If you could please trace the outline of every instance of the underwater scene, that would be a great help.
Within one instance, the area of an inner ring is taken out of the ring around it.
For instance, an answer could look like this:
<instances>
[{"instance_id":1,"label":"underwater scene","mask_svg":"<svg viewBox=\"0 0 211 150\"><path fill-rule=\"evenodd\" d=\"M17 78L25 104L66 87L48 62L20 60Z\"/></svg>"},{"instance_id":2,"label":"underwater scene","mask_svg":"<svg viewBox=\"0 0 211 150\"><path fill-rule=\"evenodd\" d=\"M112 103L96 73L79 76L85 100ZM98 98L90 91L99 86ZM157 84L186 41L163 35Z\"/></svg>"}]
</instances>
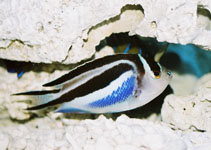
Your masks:
<instances>
[{"instance_id":1,"label":"underwater scene","mask_svg":"<svg viewBox=\"0 0 211 150\"><path fill-rule=\"evenodd\" d=\"M99 1L95 0L79 1L52 1L38 2L31 0L27 2L10 1L0 2L2 10L0 17L0 130L0 150L91 150L95 149L118 150L211 150L211 17L209 0L193 2L172 1L168 0L152 1Z\"/></svg>"}]
</instances>

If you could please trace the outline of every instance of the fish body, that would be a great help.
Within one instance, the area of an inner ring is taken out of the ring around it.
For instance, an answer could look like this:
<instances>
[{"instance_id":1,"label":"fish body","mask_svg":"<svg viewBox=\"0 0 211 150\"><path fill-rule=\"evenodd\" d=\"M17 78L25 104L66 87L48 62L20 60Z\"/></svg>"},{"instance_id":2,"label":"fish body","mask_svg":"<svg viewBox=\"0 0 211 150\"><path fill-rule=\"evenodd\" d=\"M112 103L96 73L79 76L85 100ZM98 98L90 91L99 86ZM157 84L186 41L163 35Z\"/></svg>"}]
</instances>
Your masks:
<instances>
[{"instance_id":1,"label":"fish body","mask_svg":"<svg viewBox=\"0 0 211 150\"><path fill-rule=\"evenodd\" d=\"M33 91L14 94L15 95L29 95L38 101L38 105L33 107L29 107L28 110L36 110L59 104L62 104L55 112L72 113L112 113L130 110L144 105L152 100L162 93L169 83L171 77L170 73L167 72L158 64L151 59L142 57L140 54L116 54L114 55L106 56L84 64L76 68L59 78L42 86L55 87L55 90L43 91Z\"/></svg>"}]
</instances>

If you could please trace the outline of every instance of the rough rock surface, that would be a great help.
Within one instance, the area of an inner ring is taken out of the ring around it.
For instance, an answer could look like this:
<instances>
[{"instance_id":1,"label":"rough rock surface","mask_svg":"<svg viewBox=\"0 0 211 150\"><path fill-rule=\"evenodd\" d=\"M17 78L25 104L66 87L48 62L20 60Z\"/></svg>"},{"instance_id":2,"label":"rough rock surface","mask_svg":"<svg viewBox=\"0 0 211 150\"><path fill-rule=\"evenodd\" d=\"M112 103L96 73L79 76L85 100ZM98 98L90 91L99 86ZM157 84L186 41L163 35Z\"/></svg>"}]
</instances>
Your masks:
<instances>
[{"instance_id":1,"label":"rough rock surface","mask_svg":"<svg viewBox=\"0 0 211 150\"><path fill-rule=\"evenodd\" d=\"M134 0L130 1L126 0L82 0L54 0L38 1L34 0L26 1L7 0L0 2L1 13L0 18L0 29L1 33L0 40L0 58L36 62L43 62L48 63L57 62L66 64L75 63L91 57L95 52L95 46L103 39L113 33L126 32L130 32L129 35L136 34L146 37L155 37L160 41L166 41L172 43L178 43L183 44L190 43L198 45L211 50L211 24L210 22L211 0L179 0L175 1L169 0Z\"/></svg>"},{"instance_id":2,"label":"rough rock surface","mask_svg":"<svg viewBox=\"0 0 211 150\"><path fill-rule=\"evenodd\" d=\"M203 133L197 132L187 133L183 133L176 131L174 131L164 124L156 124L152 122L144 120L135 119L131 119L123 115L115 121L106 118L102 116L95 120L89 120L89 119L80 121L64 119L60 120L55 120L51 118L43 118L42 121L37 120L35 124L29 123L24 125L19 125L11 127L0 128L0 150L13 150L11 149L20 150L24 149L27 150L34 150L38 149L47 150L53 150L57 149L66 150L82 150L80 149L89 150L97 149L108 150L150 150L198 150L205 150L211 147L211 133Z\"/></svg>"},{"instance_id":3,"label":"rough rock surface","mask_svg":"<svg viewBox=\"0 0 211 150\"><path fill-rule=\"evenodd\" d=\"M187 95L189 96L184 96L170 95L165 98L165 101L162 108L162 117L163 121L171 125L171 127L175 128L176 129L189 130L187 129L202 131L211 131L211 74L207 74L198 81L198 85L196 89L195 94Z\"/></svg>"}]
</instances>

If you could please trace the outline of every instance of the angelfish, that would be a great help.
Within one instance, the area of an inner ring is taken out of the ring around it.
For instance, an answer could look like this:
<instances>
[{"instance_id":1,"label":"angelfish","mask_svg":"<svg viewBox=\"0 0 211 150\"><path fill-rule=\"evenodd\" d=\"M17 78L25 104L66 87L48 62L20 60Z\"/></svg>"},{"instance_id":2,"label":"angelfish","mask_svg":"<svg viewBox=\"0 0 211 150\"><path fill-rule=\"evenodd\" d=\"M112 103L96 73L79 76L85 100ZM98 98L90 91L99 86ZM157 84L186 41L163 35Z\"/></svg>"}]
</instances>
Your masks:
<instances>
[{"instance_id":1,"label":"angelfish","mask_svg":"<svg viewBox=\"0 0 211 150\"><path fill-rule=\"evenodd\" d=\"M151 59L141 56L141 54L115 54L94 60L79 66L68 73L55 80L43 85L45 87L52 87L56 88L52 90L36 91L32 91L14 94L15 95L30 95L37 101L38 105L26 109L29 110L36 110L59 104L62 104L55 112L70 113L113 113L131 110L144 105L148 103L162 93L169 83L172 75L164 69L157 63Z\"/></svg>"}]
</instances>

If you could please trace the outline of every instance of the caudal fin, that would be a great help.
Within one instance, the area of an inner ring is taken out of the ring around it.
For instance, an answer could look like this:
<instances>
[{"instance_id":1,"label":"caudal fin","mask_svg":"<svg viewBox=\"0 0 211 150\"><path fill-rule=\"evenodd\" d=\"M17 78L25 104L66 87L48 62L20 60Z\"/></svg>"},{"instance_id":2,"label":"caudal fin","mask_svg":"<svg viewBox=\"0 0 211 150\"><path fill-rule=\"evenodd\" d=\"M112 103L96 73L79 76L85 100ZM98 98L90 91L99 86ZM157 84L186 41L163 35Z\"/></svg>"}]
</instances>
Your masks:
<instances>
[{"instance_id":1,"label":"caudal fin","mask_svg":"<svg viewBox=\"0 0 211 150\"><path fill-rule=\"evenodd\" d=\"M57 97L58 99L58 94L60 91L60 89L54 89L56 90L52 90L36 91L31 91L19 93L12 94L12 96L15 96L26 95L33 99L37 105L32 107L27 108L26 110L35 110L44 108L50 106L52 106L54 102L53 102Z\"/></svg>"}]
</instances>

